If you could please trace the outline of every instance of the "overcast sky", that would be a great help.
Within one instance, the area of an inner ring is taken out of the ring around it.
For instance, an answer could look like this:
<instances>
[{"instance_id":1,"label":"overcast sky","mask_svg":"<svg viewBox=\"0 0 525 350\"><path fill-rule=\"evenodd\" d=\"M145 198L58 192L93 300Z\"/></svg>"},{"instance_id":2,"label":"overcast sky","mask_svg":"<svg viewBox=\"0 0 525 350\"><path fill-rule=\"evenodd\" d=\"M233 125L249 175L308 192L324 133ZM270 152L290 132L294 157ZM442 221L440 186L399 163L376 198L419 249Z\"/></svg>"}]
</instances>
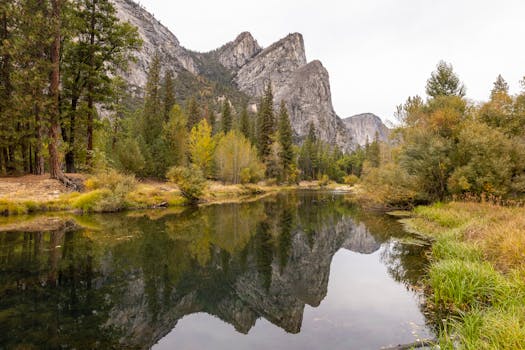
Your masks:
<instances>
[{"instance_id":1,"label":"overcast sky","mask_svg":"<svg viewBox=\"0 0 525 350\"><path fill-rule=\"evenodd\" d=\"M250 1L246 0L186 0L182 1L142 0L140 2L174 33L184 47L198 51L208 51L234 39L241 31L250 31L261 46L265 47L292 32L303 33L308 61L319 59L329 72L334 106L339 116L345 117L364 112L373 112L385 119L391 119L397 105L405 101L408 96L419 94L423 96L426 81L440 59L452 63L456 71L467 87L467 97L477 101L487 99L494 79L500 74L509 82L513 94L520 90L519 81L525 74L525 0L519 0L285 0Z\"/></svg>"}]
</instances>

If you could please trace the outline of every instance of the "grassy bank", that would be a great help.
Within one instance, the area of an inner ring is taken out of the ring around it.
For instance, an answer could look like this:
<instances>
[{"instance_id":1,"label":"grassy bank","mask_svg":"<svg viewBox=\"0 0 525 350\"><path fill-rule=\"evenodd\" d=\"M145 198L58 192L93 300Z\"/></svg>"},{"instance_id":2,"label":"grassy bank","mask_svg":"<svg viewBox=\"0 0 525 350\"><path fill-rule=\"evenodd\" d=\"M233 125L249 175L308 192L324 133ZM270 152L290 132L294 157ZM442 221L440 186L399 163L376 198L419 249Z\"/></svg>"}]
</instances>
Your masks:
<instances>
[{"instance_id":1,"label":"grassy bank","mask_svg":"<svg viewBox=\"0 0 525 350\"><path fill-rule=\"evenodd\" d=\"M10 183L9 191L4 194L0 193L0 216L7 216L22 215L43 212L70 211L89 212L117 212L115 211L185 206L187 202L179 189L175 184L167 182L148 181L138 182L132 177L116 173L109 173L87 178L84 182L86 189L83 193L71 192L54 184L52 196L49 192L49 179L36 180L32 177L30 184L24 183L24 179L20 179L16 184ZM226 185L218 182L208 181L198 204L205 205L217 203L240 202L268 194L286 190L301 189L320 189L321 187L318 182L304 182L298 185L288 186L264 184ZM348 186L330 184L326 188L348 190Z\"/></svg>"},{"instance_id":2,"label":"grassy bank","mask_svg":"<svg viewBox=\"0 0 525 350\"><path fill-rule=\"evenodd\" d=\"M440 344L442 349L458 348L463 349L525 349L525 208L515 207L505 207L483 203L473 203L454 202L446 204L439 204L415 209L415 217L403 220L411 229L421 233L433 242L431 252L431 262L426 280L428 309L433 311L438 319L443 319L440 335Z\"/></svg>"}]
</instances>

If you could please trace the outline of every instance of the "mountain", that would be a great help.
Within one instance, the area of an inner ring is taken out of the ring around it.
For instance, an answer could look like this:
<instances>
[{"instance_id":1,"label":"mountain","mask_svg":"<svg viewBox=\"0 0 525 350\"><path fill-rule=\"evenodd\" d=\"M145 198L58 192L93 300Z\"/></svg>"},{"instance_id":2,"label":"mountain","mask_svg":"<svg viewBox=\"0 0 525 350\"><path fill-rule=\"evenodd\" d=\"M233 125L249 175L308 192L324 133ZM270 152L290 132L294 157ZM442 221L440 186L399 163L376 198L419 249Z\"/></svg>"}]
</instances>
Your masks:
<instances>
[{"instance_id":1,"label":"mountain","mask_svg":"<svg viewBox=\"0 0 525 350\"><path fill-rule=\"evenodd\" d=\"M350 133L352 138L358 145L363 146L368 142L373 142L377 136L380 142L388 142L390 132L389 128L385 125L379 117L371 113L365 113L349 117L343 120L346 127Z\"/></svg>"},{"instance_id":2,"label":"mountain","mask_svg":"<svg viewBox=\"0 0 525 350\"><path fill-rule=\"evenodd\" d=\"M170 68L174 70L176 74L187 71L195 75L199 74L196 63L190 53L184 48L180 44L178 40L172 32L164 26L140 5L131 0L114 0L113 2L117 11L117 15L121 21L128 22L138 28L139 35L143 42L142 48L139 52L135 53L136 58L136 62L132 62L129 71L124 77L130 84L136 87L144 87L146 83L148 68L152 59L156 52L160 54L163 63L168 64Z\"/></svg>"},{"instance_id":3,"label":"mountain","mask_svg":"<svg viewBox=\"0 0 525 350\"><path fill-rule=\"evenodd\" d=\"M131 64L130 71L122 76L138 91L145 86L148 67L155 52L160 52L162 66L173 70L179 81L177 88L179 100L194 95L207 96L216 100L224 96L238 103L250 103L250 108L254 111L267 83L271 82L275 98L275 108L284 100L288 108L296 138L300 140L306 136L310 122L315 125L319 138L350 152L356 145L351 135L361 133L349 130L335 112L332 103L329 78L328 73L320 61L307 62L303 38L300 33L292 33L266 48L262 48L249 32L243 32L234 40L213 51L205 53L194 52L181 46L175 35L138 4L131 0L113 0L120 19L136 26L143 41L143 48L136 53L137 61Z\"/></svg>"}]
</instances>

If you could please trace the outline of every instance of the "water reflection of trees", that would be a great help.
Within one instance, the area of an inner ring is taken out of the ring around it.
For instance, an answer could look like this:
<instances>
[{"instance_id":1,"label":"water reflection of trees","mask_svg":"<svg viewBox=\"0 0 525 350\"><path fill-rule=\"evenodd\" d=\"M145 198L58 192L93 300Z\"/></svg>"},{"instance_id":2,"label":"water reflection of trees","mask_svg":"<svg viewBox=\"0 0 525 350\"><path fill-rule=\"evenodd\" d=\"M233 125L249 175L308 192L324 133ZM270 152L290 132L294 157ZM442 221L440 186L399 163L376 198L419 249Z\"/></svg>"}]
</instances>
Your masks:
<instances>
[{"instance_id":1,"label":"water reflection of trees","mask_svg":"<svg viewBox=\"0 0 525 350\"><path fill-rule=\"evenodd\" d=\"M317 306L326 295L331 258L355 232L356 222L366 223L365 244L386 242L392 234L392 222L361 213L341 197L317 193L278 196L252 203L214 206L167 215L154 220L145 215L100 215L81 218L86 230L31 233L11 233L0 235L0 316L0 331L11 336L0 339L0 349L22 344L37 347L111 348L123 343L129 347L148 347L174 327L179 319L194 312L207 312L232 324L239 331L246 334L260 316L293 333L300 331L304 304ZM404 282L411 279L412 253L401 248L383 255L394 278Z\"/></svg>"}]
</instances>

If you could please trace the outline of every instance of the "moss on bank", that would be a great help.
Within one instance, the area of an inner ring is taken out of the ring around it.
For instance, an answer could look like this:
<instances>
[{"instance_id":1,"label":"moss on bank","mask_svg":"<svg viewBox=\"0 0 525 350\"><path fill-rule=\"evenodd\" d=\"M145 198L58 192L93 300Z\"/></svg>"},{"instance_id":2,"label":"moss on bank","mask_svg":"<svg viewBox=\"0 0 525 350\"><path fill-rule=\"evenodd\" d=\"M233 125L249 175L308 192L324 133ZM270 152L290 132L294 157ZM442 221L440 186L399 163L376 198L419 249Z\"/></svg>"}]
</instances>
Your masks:
<instances>
[{"instance_id":1,"label":"moss on bank","mask_svg":"<svg viewBox=\"0 0 525 350\"><path fill-rule=\"evenodd\" d=\"M428 291L427 300L429 309L435 311L437 315L446 315L439 334L441 349L525 349L525 209L518 207L505 207L484 203L471 203L453 202L446 204L440 204L415 209L413 218L404 221L407 225L425 235L433 242L431 253L431 262L425 283Z\"/></svg>"}]
</instances>

